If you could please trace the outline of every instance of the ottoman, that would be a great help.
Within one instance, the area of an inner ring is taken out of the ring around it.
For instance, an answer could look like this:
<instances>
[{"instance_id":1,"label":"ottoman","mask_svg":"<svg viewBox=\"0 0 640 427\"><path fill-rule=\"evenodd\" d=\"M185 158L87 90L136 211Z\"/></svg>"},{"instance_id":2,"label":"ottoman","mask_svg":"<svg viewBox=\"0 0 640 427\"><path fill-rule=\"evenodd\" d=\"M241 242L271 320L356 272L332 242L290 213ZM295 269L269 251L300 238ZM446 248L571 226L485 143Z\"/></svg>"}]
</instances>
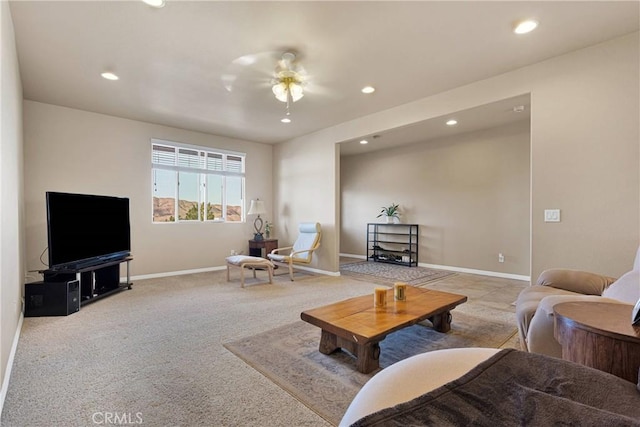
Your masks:
<instances>
[{"instance_id":1,"label":"ottoman","mask_svg":"<svg viewBox=\"0 0 640 427\"><path fill-rule=\"evenodd\" d=\"M253 270L253 277L256 278L256 269L267 270L269 275L269 283L273 283L273 272L274 264L270 261L264 258L252 256L238 255L234 255L226 258L227 266L227 281L230 281L230 266L236 266L240 267L241 279L241 287L244 288L244 269L249 268Z\"/></svg>"}]
</instances>

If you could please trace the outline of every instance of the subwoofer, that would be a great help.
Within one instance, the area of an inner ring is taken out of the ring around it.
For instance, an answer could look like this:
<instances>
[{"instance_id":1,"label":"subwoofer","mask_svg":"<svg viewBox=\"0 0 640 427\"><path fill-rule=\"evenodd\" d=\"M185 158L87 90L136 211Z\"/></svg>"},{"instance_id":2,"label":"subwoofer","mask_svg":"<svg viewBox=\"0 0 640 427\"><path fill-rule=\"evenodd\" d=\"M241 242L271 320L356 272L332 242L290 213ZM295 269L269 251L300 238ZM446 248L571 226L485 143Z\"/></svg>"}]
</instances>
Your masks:
<instances>
[{"instance_id":1,"label":"subwoofer","mask_svg":"<svg viewBox=\"0 0 640 427\"><path fill-rule=\"evenodd\" d=\"M37 282L25 284L25 317L54 316L65 316L79 311L80 307L80 292L78 279L64 282Z\"/></svg>"}]
</instances>

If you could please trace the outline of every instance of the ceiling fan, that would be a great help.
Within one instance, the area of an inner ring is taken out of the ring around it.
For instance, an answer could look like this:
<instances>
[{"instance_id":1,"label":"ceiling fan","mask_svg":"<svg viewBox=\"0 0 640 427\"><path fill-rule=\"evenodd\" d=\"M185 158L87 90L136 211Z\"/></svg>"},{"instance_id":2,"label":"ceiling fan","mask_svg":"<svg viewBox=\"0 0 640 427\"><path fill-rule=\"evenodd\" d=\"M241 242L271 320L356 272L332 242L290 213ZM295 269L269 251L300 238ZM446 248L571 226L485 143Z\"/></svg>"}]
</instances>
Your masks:
<instances>
[{"instance_id":1,"label":"ceiling fan","mask_svg":"<svg viewBox=\"0 0 640 427\"><path fill-rule=\"evenodd\" d=\"M285 52L279 61L275 71L275 76L272 82L272 90L277 99L282 102L296 102L304 96L304 77L306 73L300 64L296 62L296 54L292 52Z\"/></svg>"},{"instance_id":2,"label":"ceiling fan","mask_svg":"<svg viewBox=\"0 0 640 427\"><path fill-rule=\"evenodd\" d=\"M286 103L286 115L281 121L285 123L290 123L290 104L296 102L301 99L304 95L305 78L306 74L304 70L300 64L296 62L296 55L292 52L284 52L276 68L275 77L272 82L272 90L277 100Z\"/></svg>"},{"instance_id":3,"label":"ceiling fan","mask_svg":"<svg viewBox=\"0 0 640 427\"><path fill-rule=\"evenodd\" d=\"M229 71L222 76L223 85L227 91L232 92L239 86L247 87L247 82L241 80L257 80L250 85L267 90L268 86L277 100L286 104L285 116L281 121L285 123L290 123L290 106L301 99L304 95L309 76L299 60L301 55L293 50L287 50L281 53L269 52L245 55L232 61ZM257 73L257 78L250 75Z\"/></svg>"}]
</instances>

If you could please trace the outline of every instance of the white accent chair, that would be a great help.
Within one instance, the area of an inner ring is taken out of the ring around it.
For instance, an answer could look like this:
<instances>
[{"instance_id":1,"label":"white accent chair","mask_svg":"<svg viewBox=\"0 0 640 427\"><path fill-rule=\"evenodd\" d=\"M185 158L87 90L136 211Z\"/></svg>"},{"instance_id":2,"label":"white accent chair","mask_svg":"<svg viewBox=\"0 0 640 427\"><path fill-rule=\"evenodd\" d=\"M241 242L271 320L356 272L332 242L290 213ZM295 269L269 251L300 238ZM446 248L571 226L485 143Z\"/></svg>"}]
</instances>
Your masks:
<instances>
[{"instance_id":1,"label":"white accent chair","mask_svg":"<svg viewBox=\"0 0 640 427\"><path fill-rule=\"evenodd\" d=\"M278 248L272 250L268 257L271 261L286 264L289 269L290 280L294 281L293 272L293 266L296 264L308 264L312 261L312 253L320 247L321 231L321 227L319 223L299 223L299 235L293 246ZM285 255L278 252L290 251Z\"/></svg>"}]
</instances>

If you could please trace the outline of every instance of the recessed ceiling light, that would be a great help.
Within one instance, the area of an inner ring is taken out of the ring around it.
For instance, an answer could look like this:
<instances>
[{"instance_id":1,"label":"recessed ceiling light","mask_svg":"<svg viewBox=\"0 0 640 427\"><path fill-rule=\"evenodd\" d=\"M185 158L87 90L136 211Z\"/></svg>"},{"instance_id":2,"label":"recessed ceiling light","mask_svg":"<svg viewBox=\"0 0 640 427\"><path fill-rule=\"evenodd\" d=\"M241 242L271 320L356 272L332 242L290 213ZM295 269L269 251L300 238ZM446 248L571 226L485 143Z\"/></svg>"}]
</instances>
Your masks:
<instances>
[{"instance_id":1,"label":"recessed ceiling light","mask_svg":"<svg viewBox=\"0 0 640 427\"><path fill-rule=\"evenodd\" d=\"M292 120L287 117L285 117L281 119L281 122L284 123L290 123L291 121Z\"/></svg>"},{"instance_id":2,"label":"recessed ceiling light","mask_svg":"<svg viewBox=\"0 0 640 427\"><path fill-rule=\"evenodd\" d=\"M446 122L446 125L451 126L453 126L457 124L458 123L457 120L453 119L451 119Z\"/></svg>"},{"instance_id":3,"label":"recessed ceiling light","mask_svg":"<svg viewBox=\"0 0 640 427\"><path fill-rule=\"evenodd\" d=\"M363 139L364 140L359 141L361 142L359 143L363 145L368 144L368 141Z\"/></svg>"},{"instance_id":4,"label":"recessed ceiling light","mask_svg":"<svg viewBox=\"0 0 640 427\"><path fill-rule=\"evenodd\" d=\"M143 2L150 6L157 8L161 8L165 6L165 0L143 0Z\"/></svg>"},{"instance_id":5,"label":"recessed ceiling light","mask_svg":"<svg viewBox=\"0 0 640 427\"><path fill-rule=\"evenodd\" d=\"M534 20L530 19L528 20L520 21L515 24L514 27L514 33L519 34L524 34L528 33L532 31L538 26L538 22Z\"/></svg>"},{"instance_id":6,"label":"recessed ceiling light","mask_svg":"<svg viewBox=\"0 0 640 427\"><path fill-rule=\"evenodd\" d=\"M112 80L114 81L119 79L119 77L113 73L109 72L104 72L100 75L104 78L108 80Z\"/></svg>"},{"instance_id":7,"label":"recessed ceiling light","mask_svg":"<svg viewBox=\"0 0 640 427\"><path fill-rule=\"evenodd\" d=\"M375 88L371 86L365 86L365 87L361 89L361 92L366 94L370 94L374 92L375 92Z\"/></svg>"}]
</instances>

